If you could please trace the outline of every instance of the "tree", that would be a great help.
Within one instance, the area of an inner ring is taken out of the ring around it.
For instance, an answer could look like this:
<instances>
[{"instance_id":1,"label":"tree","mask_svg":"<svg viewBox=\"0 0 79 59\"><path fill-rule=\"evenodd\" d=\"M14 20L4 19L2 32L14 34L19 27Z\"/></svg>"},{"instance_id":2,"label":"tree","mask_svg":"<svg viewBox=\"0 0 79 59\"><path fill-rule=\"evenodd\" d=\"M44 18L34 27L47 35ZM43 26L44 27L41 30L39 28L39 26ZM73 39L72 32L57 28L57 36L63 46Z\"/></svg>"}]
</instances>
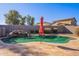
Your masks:
<instances>
[{"instance_id":1,"label":"tree","mask_svg":"<svg viewBox=\"0 0 79 59\"><path fill-rule=\"evenodd\" d=\"M28 25L33 26L34 24L34 17L33 17L29 15L27 15L26 20ZM32 30L30 30L29 29L28 34L29 39L31 37L30 32Z\"/></svg>"},{"instance_id":2,"label":"tree","mask_svg":"<svg viewBox=\"0 0 79 59\"><path fill-rule=\"evenodd\" d=\"M22 17L21 15L19 23L21 25L25 25L26 20L26 16Z\"/></svg>"},{"instance_id":3,"label":"tree","mask_svg":"<svg viewBox=\"0 0 79 59\"><path fill-rule=\"evenodd\" d=\"M6 15L5 13L5 19L6 17L5 21L7 24L14 25L18 25L19 23L19 17L21 16L18 11L14 10L10 10Z\"/></svg>"},{"instance_id":4,"label":"tree","mask_svg":"<svg viewBox=\"0 0 79 59\"><path fill-rule=\"evenodd\" d=\"M11 25L25 25L26 21L28 25L34 25L34 17L30 16L31 15L24 16L20 15L18 11L14 10L10 10L6 15L5 13L5 23Z\"/></svg>"},{"instance_id":5,"label":"tree","mask_svg":"<svg viewBox=\"0 0 79 59\"><path fill-rule=\"evenodd\" d=\"M34 17L32 17L31 24L33 27L34 23Z\"/></svg>"},{"instance_id":6,"label":"tree","mask_svg":"<svg viewBox=\"0 0 79 59\"><path fill-rule=\"evenodd\" d=\"M33 17L29 15L27 15L26 20L28 25L32 25L33 27L34 23L34 17Z\"/></svg>"}]
</instances>

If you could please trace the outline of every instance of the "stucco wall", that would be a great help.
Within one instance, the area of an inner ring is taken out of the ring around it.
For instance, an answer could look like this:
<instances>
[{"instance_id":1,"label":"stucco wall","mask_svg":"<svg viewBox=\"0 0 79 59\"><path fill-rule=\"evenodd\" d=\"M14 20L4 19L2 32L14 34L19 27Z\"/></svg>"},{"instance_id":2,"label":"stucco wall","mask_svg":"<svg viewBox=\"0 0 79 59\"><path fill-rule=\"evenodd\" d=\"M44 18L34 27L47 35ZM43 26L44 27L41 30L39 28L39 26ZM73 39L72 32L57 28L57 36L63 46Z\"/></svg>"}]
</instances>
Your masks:
<instances>
[{"instance_id":1,"label":"stucco wall","mask_svg":"<svg viewBox=\"0 0 79 59\"><path fill-rule=\"evenodd\" d=\"M69 30L74 34L75 34L76 29L79 28L79 26L64 26Z\"/></svg>"},{"instance_id":2,"label":"stucco wall","mask_svg":"<svg viewBox=\"0 0 79 59\"><path fill-rule=\"evenodd\" d=\"M7 35L11 32L15 30L23 30L27 32L34 29L35 30L39 28L36 26L30 26L18 25L0 25L0 37L1 35L4 36L4 34ZM4 29L4 30L3 31L3 29Z\"/></svg>"},{"instance_id":3,"label":"stucco wall","mask_svg":"<svg viewBox=\"0 0 79 59\"><path fill-rule=\"evenodd\" d=\"M38 30L40 28L37 26L29 26L17 25L0 25L0 37L2 35L3 36L8 35L11 31L16 30L23 30L27 32L30 30ZM51 29L56 27L57 28L57 32L60 33L61 33L74 34L77 27L78 29L79 27L79 26L54 26L50 27L52 26L48 26L43 28L51 28ZM53 32L53 34L54 34L54 33Z\"/></svg>"}]
</instances>

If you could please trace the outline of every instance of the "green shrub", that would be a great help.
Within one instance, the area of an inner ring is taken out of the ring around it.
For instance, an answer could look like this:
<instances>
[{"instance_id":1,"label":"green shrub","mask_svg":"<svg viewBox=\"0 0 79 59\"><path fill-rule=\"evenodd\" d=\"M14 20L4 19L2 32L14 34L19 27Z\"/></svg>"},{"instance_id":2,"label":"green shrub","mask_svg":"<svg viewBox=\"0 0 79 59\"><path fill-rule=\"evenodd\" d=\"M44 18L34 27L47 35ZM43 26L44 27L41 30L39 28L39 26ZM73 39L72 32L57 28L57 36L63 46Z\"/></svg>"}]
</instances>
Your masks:
<instances>
[{"instance_id":1,"label":"green shrub","mask_svg":"<svg viewBox=\"0 0 79 59\"><path fill-rule=\"evenodd\" d=\"M31 33L34 34L38 34L40 32L37 30L33 31L35 30L31 30Z\"/></svg>"}]
</instances>

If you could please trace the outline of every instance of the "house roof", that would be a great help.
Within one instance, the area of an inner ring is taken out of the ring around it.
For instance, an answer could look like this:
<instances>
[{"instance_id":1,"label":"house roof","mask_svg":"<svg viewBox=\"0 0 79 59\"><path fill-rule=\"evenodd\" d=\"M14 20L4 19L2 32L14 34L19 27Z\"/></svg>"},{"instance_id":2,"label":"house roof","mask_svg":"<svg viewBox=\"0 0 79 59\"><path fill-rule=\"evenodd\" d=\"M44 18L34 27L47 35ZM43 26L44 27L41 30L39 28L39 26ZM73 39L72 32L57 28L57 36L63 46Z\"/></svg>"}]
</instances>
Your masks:
<instances>
[{"instance_id":1,"label":"house roof","mask_svg":"<svg viewBox=\"0 0 79 59\"><path fill-rule=\"evenodd\" d=\"M52 24L56 23L57 22L64 21L73 20L77 22L75 18L76 17L72 17L72 18L63 19L52 22Z\"/></svg>"}]
</instances>

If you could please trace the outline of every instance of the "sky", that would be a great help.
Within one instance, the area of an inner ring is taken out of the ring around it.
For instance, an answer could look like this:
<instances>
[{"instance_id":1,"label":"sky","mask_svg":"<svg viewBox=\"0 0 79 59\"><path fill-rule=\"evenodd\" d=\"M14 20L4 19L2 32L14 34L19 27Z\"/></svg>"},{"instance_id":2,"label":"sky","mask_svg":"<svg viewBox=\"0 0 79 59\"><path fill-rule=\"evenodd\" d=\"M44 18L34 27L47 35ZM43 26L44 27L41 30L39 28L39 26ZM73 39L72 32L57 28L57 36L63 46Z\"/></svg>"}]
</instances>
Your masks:
<instances>
[{"instance_id":1,"label":"sky","mask_svg":"<svg viewBox=\"0 0 79 59\"><path fill-rule=\"evenodd\" d=\"M79 24L79 4L75 3L76 4L72 3L1 3L0 6L0 25L5 25L5 19L4 15L7 13L8 13L9 10L14 10L18 11L21 15L26 16L29 14L30 15L34 17L35 17L35 23L39 22L40 21L40 17L43 16L44 17L44 21L47 22L51 22L52 23L54 21L62 19L70 18L75 17L77 21L78 26Z\"/></svg>"}]
</instances>

